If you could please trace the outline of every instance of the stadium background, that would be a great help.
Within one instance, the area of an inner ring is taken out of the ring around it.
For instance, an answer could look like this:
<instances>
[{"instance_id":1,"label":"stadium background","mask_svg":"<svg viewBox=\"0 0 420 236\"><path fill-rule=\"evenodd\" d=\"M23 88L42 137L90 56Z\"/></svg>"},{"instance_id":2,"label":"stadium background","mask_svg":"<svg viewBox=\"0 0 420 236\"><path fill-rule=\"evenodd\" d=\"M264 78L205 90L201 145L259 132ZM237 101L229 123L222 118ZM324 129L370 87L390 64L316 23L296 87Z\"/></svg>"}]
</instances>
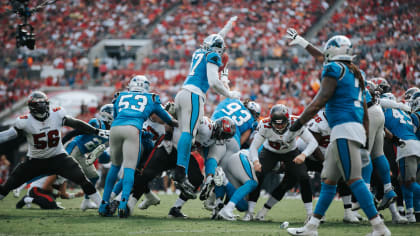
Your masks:
<instances>
[{"instance_id":1,"label":"stadium background","mask_svg":"<svg viewBox=\"0 0 420 236\"><path fill-rule=\"evenodd\" d=\"M15 37L17 25L21 20L19 16L11 13L11 6L4 0L0 6L0 107L0 130L6 129L17 116L25 112L25 98L34 88L46 91L53 103L63 106L71 114L86 121L93 117L100 106L111 101L114 92L124 89L133 74L145 74L152 83L152 91L160 95L163 103L174 98L188 72L191 55L207 35L218 32L231 16L238 15L238 21L225 39L229 56L229 76L232 87L242 92L243 98L249 98L261 104L263 109L262 115L266 115L273 103L283 103L290 107L294 114L300 114L318 90L321 67L307 53L296 47L288 47L285 37L287 27L293 27L311 42L320 47L329 37L342 33L352 39L359 66L367 73L368 78L383 77L389 81L395 94L400 97L407 88L420 85L420 65L419 61L420 39L420 7L415 0L347 1L340 0L246 1L198 1L156 0L148 1L130 0L114 1L63 0L47 6L39 12L31 16L30 23L35 27L36 39L36 49L16 48ZM0 146L0 183L6 179L8 171L19 159L24 157L26 149L22 139L11 141ZM206 114L211 114L221 97L211 92L207 95ZM30 6L39 4L43 1L30 1Z\"/></svg>"}]
</instances>

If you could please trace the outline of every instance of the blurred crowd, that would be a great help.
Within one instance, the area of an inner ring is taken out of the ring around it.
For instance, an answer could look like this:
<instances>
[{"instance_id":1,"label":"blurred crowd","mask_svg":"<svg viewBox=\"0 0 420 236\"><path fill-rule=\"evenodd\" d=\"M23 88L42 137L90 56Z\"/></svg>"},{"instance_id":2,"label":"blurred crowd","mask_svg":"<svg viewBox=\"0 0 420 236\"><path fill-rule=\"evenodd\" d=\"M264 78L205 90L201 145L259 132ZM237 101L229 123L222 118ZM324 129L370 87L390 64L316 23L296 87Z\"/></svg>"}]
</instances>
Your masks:
<instances>
[{"instance_id":1,"label":"blurred crowd","mask_svg":"<svg viewBox=\"0 0 420 236\"><path fill-rule=\"evenodd\" d=\"M0 31L1 51L4 56L0 58L0 109L8 106L32 89L42 85L83 87L93 78L88 66L93 65L97 84L123 89L133 73L137 73L132 64L118 70L102 57L89 62L87 55L89 48L103 38L129 38L150 36L153 41L153 53L144 58L141 69L151 80L155 92L161 95L164 102L173 98L185 79L193 52L208 34L219 32L232 15L238 15L238 20L225 38L229 56L230 86L242 92L245 98L250 98L264 105L263 115L267 113L272 103L284 102L298 115L318 91L322 65L316 63L307 53L301 54L289 47L284 36L287 27L293 27L303 36L335 2L331 0L255 1L249 0L217 1L213 0L185 1L172 12L160 20L152 32L147 32L148 26L178 1L174 0L150 0L94 1L73 0L59 1L31 17L31 21L37 28L37 51L15 50L16 14L0 18L0 22L8 27ZM352 39L359 64L369 78L382 76L391 83L395 93L400 96L407 88L420 84L420 66L418 53L420 49L419 11L415 0L392 0L362 1L346 1L314 38L308 40L320 47L333 34L344 34ZM37 65L46 65L66 70L64 75L35 82L27 80L26 70ZM211 112L221 97L210 92L207 98L206 113ZM6 12L8 7L2 4L0 13Z\"/></svg>"}]
</instances>

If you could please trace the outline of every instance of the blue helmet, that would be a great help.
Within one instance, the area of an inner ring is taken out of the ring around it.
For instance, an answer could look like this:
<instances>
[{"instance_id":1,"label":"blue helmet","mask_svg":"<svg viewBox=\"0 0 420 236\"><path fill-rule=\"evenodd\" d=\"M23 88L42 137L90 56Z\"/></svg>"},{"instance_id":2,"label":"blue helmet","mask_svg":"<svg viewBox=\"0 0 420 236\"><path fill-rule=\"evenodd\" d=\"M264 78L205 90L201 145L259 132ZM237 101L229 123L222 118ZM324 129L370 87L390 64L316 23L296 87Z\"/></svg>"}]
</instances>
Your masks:
<instances>
[{"instance_id":1,"label":"blue helmet","mask_svg":"<svg viewBox=\"0 0 420 236\"><path fill-rule=\"evenodd\" d=\"M412 112L416 112L420 110L420 91L416 92L411 96L411 108Z\"/></svg>"},{"instance_id":2,"label":"blue helmet","mask_svg":"<svg viewBox=\"0 0 420 236\"><path fill-rule=\"evenodd\" d=\"M114 109L113 104L104 104L100 109L98 116L99 119L110 124L113 121L114 117Z\"/></svg>"},{"instance_id":3,"label":"blue helmet","mask_svg":"<svg viewBox=\"0 0 420 236\"><path fill-rule=\"evenodd\" d=\"M225 49L225 45L223 37L218 34L211 34L210 36L206 37L203 43L202 48L208 51L213 51L221 55L224 53Z\"/></svg>"}]
</instances>

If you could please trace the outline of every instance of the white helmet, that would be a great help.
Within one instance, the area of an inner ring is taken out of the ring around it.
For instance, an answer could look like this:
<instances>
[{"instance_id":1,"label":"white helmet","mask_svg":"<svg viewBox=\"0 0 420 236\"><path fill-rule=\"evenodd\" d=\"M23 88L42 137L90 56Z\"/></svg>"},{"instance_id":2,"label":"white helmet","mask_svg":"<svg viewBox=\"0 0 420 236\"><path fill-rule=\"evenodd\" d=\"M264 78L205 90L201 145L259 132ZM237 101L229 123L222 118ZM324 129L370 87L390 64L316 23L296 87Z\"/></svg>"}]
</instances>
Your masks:
<instances>
[{"instance_id":1,"label":"white helmet","mask_svg":"<svg viewBox=\"0 0 420 236\"><path fill-rule=\"evenodd\" d=\"M147 78L143 75L135 75L130 81L128 87L129 91L134 91L144 93L149 92L150 87L150 83Z\"/></svg>"},{"instance_id":2,"label":"white helmet","mask_svg":"<svg viewBox=\"0 0 420 236\"><path fill-rule=\"evenodd\" d=\"M225 45L223 37L218 34L212 34L205 38L205 39L202 46L204 50L213 51L221 55L224 53L225 49Z\"/></svg>"},{"instance_id":3,"label":"white helmet","mask_svg":"<svg viewBox=\"0 0 420 236\"><path fill-rule=\"evenodd\" d=\"M114 119L113 115L114 113L113 104L105 104L100 108L98 116L99 119L110 124L113 120Z\"/></svg>"},{"instance_id":4,"label":"white helmet","mask_svg":"<svg viewBox=\"0 0 420 236\"><path fill-rule=\"evenodd\" d=\"M381 95L383 96L381 97L394 101L396 101L396 99L394 95L395 94L389 93L385 93Z\"/></svg>"},{"instance_id":5,"label":"white helmet","mask_svg":"<svg viewBox=\"0 0 420 236\"><path fill-rule=\"evenodd\" d=\"M417 92L413 94L411 98L411 106L412 112L416 112L420 110L420 92Z\"/></svg>"},{"instance_id":6,"label":"white helmet","mask_svg":"<svg viewBox=\"0 0 420 236\"><path fill-rule=\"evenodd\" d=\"M336 35L338 36L334 36L328 40L324 48L324 56L327 62L328 61L335 61L339 60L348 61L352 61L355 56L351 55L352 51L352 44L350 40L350 39L345 36L341 35Z\"/></svg>"},{"instance_id":7,"label":"white helmet","mask_svg":"<svg viewBox=\"0 0 420 236\"><path fill-rule=\"evenodd\" d=\"M260 118L261 110L261 106L257 103L253 101L250 101L245 104L246 108L250 111L253 116L255 120L258 120L259 116Z\"/></svg>"}]
</instances>

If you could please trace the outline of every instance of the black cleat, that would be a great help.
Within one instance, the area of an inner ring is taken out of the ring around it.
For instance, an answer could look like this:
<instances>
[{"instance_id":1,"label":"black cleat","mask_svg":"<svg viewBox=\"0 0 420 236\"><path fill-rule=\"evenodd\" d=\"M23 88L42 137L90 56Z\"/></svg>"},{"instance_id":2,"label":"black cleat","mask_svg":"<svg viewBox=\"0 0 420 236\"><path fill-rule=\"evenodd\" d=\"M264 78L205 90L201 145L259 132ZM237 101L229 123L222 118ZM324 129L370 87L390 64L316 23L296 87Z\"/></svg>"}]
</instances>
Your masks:
<instances>
[{"instance_id":1,"label":"black cleat","mask_svg":"<svg viewBox=\"0 0 420 236\"><path fill-rule=\"evenodd\" d=\"M109 205L109 214L113 215L117 210L120 203L119 201L115 200L113 200Z\"/></svg>"},{"instance_id":2,"label":"black cleat","mask_svg":"<svg viewBox=\"0 0 420 236\"><path fill-rule=\"evenodd\" d=\"M179 207L172 207L169 212L168 216L174 218L187 218L187 215L185 215L181 212L181 208Z\"/></svg>"},{"instance_id":3,"label":"black cleat","mask_svg":"<svg viewBox=\"0 0 420 236\"><path fill-rule=\"evenodd\" d=\"M195 188L194 185L192 185L186 177L180 181L174 181L176 188L177 188L189 199L196 199L197 197L195 192Z\"/></svg>"},{"instance_id":4,"label":"black cleat","mask_svg":"<svg viewBox=\"0 0 420 236\"><path fill-rule=\"evenodd\" d=\"M207 199L209 197L210 193L214 191L215 185L213 180L212 180L209 182L204 184L204 185L201 191L199 198L202 202L203 201Z\"/></svg>"},{"instance_id":5,"label":"black cleat","mask_svg":"<svg viewBox=\"0 0 420 236\"><path fill-rule=\"evenodd\" d=\"M24 200L26 197L27 196L23 197L20 201L18 201L16 205L16 209L22 209L25 205L26 204Z\"/></svg>"},{"instance_id":6,"label":"black cleat","mask_svg":"<svg viewBox=\"0 0 420 236\"><path fill-rule=\"evenodd\" d=\"M129 214L129 208L127 206L127 202L124 198L120 203L118 207L118 214L119 218L128 218Z\"/></svg>"},{"instance_id":7,"label":"black cleat","mask_svg":"<svg viewBox=\"0 0 420 236\"><path fill-rule=\"evenodd\" d=\"M213 210L212 214L212 218L211 218L212 220L217 219L218 219L218 214L220 210L224 207L224 204L223 203L219 203Z\"/></svg>"}]
</instances>

